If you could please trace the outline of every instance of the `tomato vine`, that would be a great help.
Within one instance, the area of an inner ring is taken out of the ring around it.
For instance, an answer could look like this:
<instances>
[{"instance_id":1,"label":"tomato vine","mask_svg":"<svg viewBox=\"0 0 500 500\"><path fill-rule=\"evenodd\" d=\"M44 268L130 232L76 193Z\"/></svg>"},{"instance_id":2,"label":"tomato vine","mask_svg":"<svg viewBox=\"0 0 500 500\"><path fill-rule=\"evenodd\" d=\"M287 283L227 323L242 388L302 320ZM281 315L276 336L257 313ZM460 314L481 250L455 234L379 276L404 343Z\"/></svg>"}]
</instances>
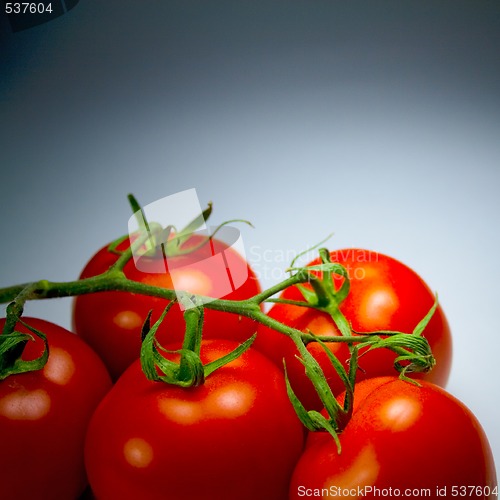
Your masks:
<instances>
[{"instance_id":1,"label":"tomato vine","mask_svg":"<svg viewBox=\"0 0 500 500\"><path fill-rule=\"evenodd\" d=\"M200 385L214 371L235 359L251 346L255 336L250 338L236 349L222 358L203 366L199 354L203 330L204 309L209 309L246 317L288 336L296 345L304 368L328 414L328 418L315 411L306 409L295 395L291 383L287 383L288 395L302 423L310 430L323 429L329 431L338 442L337 433L344 427L352 411L352 398L360 351L384 348L393 351L396 355L394 366L402 379L410 381L407 374L414 371L423 372L431 370L435 363L429 344L422 333L437 307L437 301L412 333L390 331L354 332L339 307L349 293L349 277L344 265L330 262L329 253L325 248L319 249L321 263L307 267L290 267L290 277L250 298L242 300L231 300L192 294L135 281L125 277L124 267L133 257L134 251L150 242L150 227L146 236L137 236L130 246L119 254L117 260L105 271L98 275L73 281L59 282L44 280L7 287L0 290L0 303L9 303L2 338L15 334L15 325L22 315L26 301L91 294L108 291L122 291L165 299L170 302L159 320L151 325L149 316L143 325L141 357L143 371L148 378L184 387ZM316 335L296 329L267 315L260 306L265 302L288 303L317 310L329 314L342 335L336 337ZM348 395L343 405L339 404L326 381L322 368L305 347L314 341L324 347L324 343L335 342L347 343L351 355L347 371L335 356L325 348L330 361L342 380ZM172 305L179 300L184 302L185 337L182 348L177 353L181 356L178 364L162 356L162 350L155 338L155 333ZM295 285L301 290L305 303L272 297ZM197 227L194 220L187 228L179 232L176 237L183 240ZM154 231L162 237L171 235L172 227ZM336 290L332 276L340 276L344 283ZM138 204L132 196L130 205L137 208ZM202 216L207 217L211 211L210 205ZM115 251L117 242L123 238L109 246L111 251Z\"/></svg>"}]
</instances>

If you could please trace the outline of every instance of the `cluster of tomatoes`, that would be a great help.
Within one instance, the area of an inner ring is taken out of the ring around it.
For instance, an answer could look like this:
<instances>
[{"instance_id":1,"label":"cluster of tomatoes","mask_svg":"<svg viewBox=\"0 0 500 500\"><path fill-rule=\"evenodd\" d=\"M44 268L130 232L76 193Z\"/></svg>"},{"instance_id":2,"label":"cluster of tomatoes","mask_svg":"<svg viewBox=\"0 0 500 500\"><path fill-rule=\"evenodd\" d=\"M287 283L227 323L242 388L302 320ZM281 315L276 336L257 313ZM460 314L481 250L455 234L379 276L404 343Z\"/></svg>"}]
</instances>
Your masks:
<instances>
[{"instance_id":1,"label":"cluster of tomatoes","mask_svg":"<svg viewBox=\"0 0 500 500\"><path fill-rule=\"evenodd\" d=\"M206 308L200 357L204 365L222 357L257 332L255 343L235 360L212 373L201 386L184 388L146 379L139 358L142 326L150 311L155 322L166 307L167 300L118 290L77 296L73 305L74 335L56 325L29 317L22 321L46 334L50 355L43 369L9 376L0 382L1 499L77 499L83 494L100 499L193 499L234 500L345 496L349 497L406 496L416 489L428 498L466 496L481 498L497 498L496 472L488 441L474 415L444 389L450 371L452 355L450 329L439 306L424 331L437 362L432 371L415 375L418 385L394 377L394 353L382 348L361 353L351 416L340 433L341 452L328 432L305 432L288 397L284 369L295 394L306 410L322 412L322 405L298 355L297 346L287 336L244 316ZM330 260L346 267L351 289L339 307L355 333L379 331L411 332L433 305L435 297L417 273L390 257L359 249L330 252ZM329 314L296 303L305 301L299 286L284 289L281 303L274 304L268 313L271 318L303 332L325 337L342 335ZM155 336L165 353L178 350L186 328L181 307L172 306ZM122 270L130 280L171 289L172 277L152 257L149 271L139 271L131 259ZM344 385L322 345L311 341L306 347L317 360L334 394L343 402ZM89 261L80 278L103 274L116 260L118 255L104 247ZM247 299L260 293L259 281L245 261L248 279L224 298L235 300ZM346 343L325 343L347 369L351 351ZM43 342L38 338L28 342L22 355L26 360L36 358L43 349ZM197 280L204 295L210 295L210 284L221 278L209 270ZM196 251L175 258L196 261ZM15 331L31 333L20 321ZM335 287L340 287L343 277L333 276ZM128 241L118 246L118 251L126 249ZM181 261L177 269L190 268ZM196 281L190 291L198 293Z\"/></svg>"}]
</instances>

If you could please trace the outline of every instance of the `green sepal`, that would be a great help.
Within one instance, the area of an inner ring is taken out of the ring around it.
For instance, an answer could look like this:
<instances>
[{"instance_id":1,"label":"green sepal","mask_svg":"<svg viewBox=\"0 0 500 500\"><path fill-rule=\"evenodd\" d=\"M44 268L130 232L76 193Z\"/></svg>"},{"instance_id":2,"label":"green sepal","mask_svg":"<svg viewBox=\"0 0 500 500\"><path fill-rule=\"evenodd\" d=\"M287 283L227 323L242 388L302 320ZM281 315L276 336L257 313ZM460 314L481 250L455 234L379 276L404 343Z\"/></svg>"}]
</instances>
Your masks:
<instances>
[{"instance_id":1,"label":"green sepal","mask_svg":"<svg viewBox=\"0 0 500 500\"><path fill-rule=\"evenodd\" d=\"M329 294L335 296L337 304L339 303L332 276L332 272L328 272L323 274L322 281L323 285ZM331 263L330 256L330 252L325 248L320 248L319 253L322 263L327 264Z\"/></svg>"},{"instance_id":2,"label":"green sepal","mask_svg":"<svg viewBox=\"0 0 500 500\"><path fill-rule=\"evenodd\" d=\"M184 227L184 228L177 232L173 238L169 239L164 238L163 242L166 254L169 257L186 254L191 252L204 245L209 238L203 241L203 243L195 248L191 248L185 251L180 250L182 246L193 234L197 230L202 227L211 215L213 206L212 202L209 202L207 208L204 210Z\"/></svg>"},{"instance_id":3,"label":"green sepal","mask_svg":"<svg viewBox=\"0 0 500 500\"><path fill-rule=\"evenodd\" d=\"M257 334L255 333L254 335L241 344L231 352L225 355L220 358L209 363L204 366L204 371L205 377L207 377L216 370L224 366L233 361L242 355L246 351L250 348L255 339Z\"/></svg>"},{"instance_id":4,"label":"green sepal","mask_svg":"<svg viewBox=\"0 0 500 500\"><path fill-rule=\"evenodd\" d=\"M304 298L310 305L315 306L319 309L333 305L337 306L343 301L349 292L350 284L347 269L340 264L329 262L329 252L325 249L320 249L320 254L323 262L320 264L299 268L290 267L287 271L306 271L309 275L309 283L313 290L311 290L303 285L296 285L301 292ZM333 283L332 274L336 274L343 277L344 281L340 289L336 291ZM323 272L323 279L318 278L312 271Z\"/></svg>"},{"instance_id":5,"label":"green sepal","mask_svg":"<svg viewBox=\"0 0 500 500\"><path fill-rule=\"evenodd\" d=\"M247 224L252 227L254 227L251 222L241 219L232 219L224 222L218 225L212 233L201 240L197 245L191 246L183 250L181 250L182 245L193 235L194 231L190 232L184 232L184 230L177 236L173 238L168 242L167 249L167 256L174 256L186 255L196 251L201 248L214 238L218 231L223 227L229 224L237 222Z\"/></svg>"},{"instance_id":6,"label":"green sepal","mask_svg":"<svg viewBox=\"0 0 500 500\"><path fill-rule=\"evenodd\" d=\"M129 235L123 235L110 243L107 248L108 252L118 255L122 255L123 251L116 250L118 246L129 238Z\"/></svg>"},{"instance_id":7,"label":"green sepal","mask_svg":"<svg viewBox=\"0 0 500 500\"><path fill-rule=\"evenodd\" d=\"M317 264L305 267L306 268L291 268L287 270L292 271L296 271L304 269L308 271L318 271L324 273L333 273L348 279L348 273L345 267L338 263L327 262L325 263Z\"/></svg>"},{"instance_id":8,"label":"green sepal","mask_svg":"<svg viewBox=\"0 0 500 500\"><path fill-rule=\"evenodd\" d=\"M365 351L359 354L361 356L374 349L385 348L394 352L397 356L394 361L394 366L401 379L408 381L416 385L421 385L406 375L408 373L428 372L435 366L436 362L433 356L431 348L427 340L422 334L424 330L433 316L438 306L438 299L437 294L435 301L425 317L421 320L410 334L397 331L392 331L384 330L366 333L367 332L354 332L361 336L365 335L369 335L365 340L361 340L355 350L359 352L362 348L368 347Z\"/></svg>"},{"instance_id":9,"label":"green sepal","mask_svg":"<svg viewBox=\"0 0 500 500\"><path fill-rule=\"evenodd\" d=\"M310 358L306 360L304 357L296 356L299 362L304 366L306 375L312 383L317 394L328 413L331 416L337 412L338 404L329 386L323 371L317 361L310 354Z\"/></svg>"},{"instance_id":10,"label":"green sepal","mask_svg":"<svg viewBox=\"0 0 500 500\"><path fill-rule=\"evenodd\" d=\"M129 193L127 196L131 209L133 213L134 214L138 212L142 212L142 208L133 194Z\"/></svg>"},{"instance_id":11,"label":"green sepal","mask_svg":"<svg viewBox=\"0 0 500 500\"><path fill-rule=\"evenodd\" d=\"M318 412L314 410L307 411L296 395L291 386L287 372L285 360L283 360L285 379L287 394L297 416L301 422L309 431L314 432L322 430L328 431L333 438L336 444L338 453L341 454L341 445L336 428L336 424L322 415Z\"/></svg>"},{"instance_id":12,"label":"green sepal","mask_svg":"<svg viewBox=\"0 0 500 500\"><path fill-rule=\"evenodd\" d=\"M310 417L314 423L317 431L321 429L327 431L331 435L334 440L337 448L337 452L340 456L341 452L341 445L338 433L334 426L333 427L332 422L325 417L320 413L313 410L308 413Z\"/></svg>"},{"instance_id":13,"label":"green sepal","mask_svg":"<svg viewBox=\"0 0 500 500\"><path fill-rule=\"evenodd\" d=\"M405 373L428 372L435 366L435 359L432 354L430 346L426 338L419 335L392 332L390 336L383 338L376 336L369 337L366 341L362 342L355 347L357 351L366 347L368 348L358 355L362 356L373 349L384 348L393 351L397 356L394 361L394 367L400 375L400 378L407 381L410 380ZM402 362L408 362L404 366ZM414 380L412 382L418 385Z\"/></svg>"},{"instance_id":14,"label":"green sepal","mask_svg":"<svg viewBox=\"0 0 500 500\"><path fill-rule=\"evenodd\" d=\"M209 218L212 212L213 206L212 202L209 202L207 208L204 210L183 228L175 238L176 242L176 246L181 247L184 242L197 230L204 225Z\"/></svg>"},{"instance_id":15,"label":"green sepal","mask_svg":"<svg viewBox=\"0 0 500 500\"><path fill-rule=\"evenodd\" d=\"M165 230L158 222L149 222L147 219L143 209L136 199L131 193L127 197L133 213L135 215L139 228L139 235L144 235L138 241L134 241L131 248L134 253L140 246L145 246L145 251L141 251L141 255L148 256L155 256L158 251L158 244L168 237L173 227L174 226L168 226Z\"/></svg>"},{"instance_id":16,"label":"green sepal","mask_svg":"<svg viewBox=\"0 0 500 500\"><path fill-rule=\"evenodd\" d=\"M313 385L318 396L331 419L335 421L342 410L338 402L333 394L322 369L318 362L307 349L302 342L300 337L296 338L292 337L299 351L300 356L296 356L305 369L305 373ZM339 369L341 373L346 373L343 367L338 360L334 367ZM323 349L328 350L324 344Z\"/></svg>"},{"instance_id":17,"label":"green sepal","mask_svg":"<svg viewBox=\"0 0 500 500\"><path fill-rule=\"evenodd\" d=\"M197 303L196 299L190 293L179 291L177 297L179 301L185 309L183 314L185 323L185 333L182 348L188 350L194 351L198 356L200 353L204 319L204 308Z\"/></svg>"},{"instance_id":18,"label":"green sepal","mask_svg":"<svg viewBox=\"0 0 500 500\"><path fill-rule=\"evenodd\" d=\"M432 307L431 307L429 311L426 315L417 325L413 331L414 336L415 335L422 335L423 332L426 327L433 316L438 306L438 296L436 292L435 296L435 300Z\"/></svg>"},{"instance_id":19,"label":"green sepal","mask_svg":"<svg viewBox=\"0 0 500 500\"><path fill-rule=\"evenodd\" d=\"M347 269L343 266L335 262L336 266L340 266L338 270L333 272L343 277L344 280L339 290L336 290L334 284L332 277L332 272L325 273L323 277L323 281L328 291L335 297L338 306L347 296L350 290L350 282ZM321 248L319 251L321 259L324 264L332 264L330 258L330 252L326 248Z\"/></svg>"},{"instance_id":20,"label":"green sepal","mask_svg":"<svg viewBox=\"0 0 500 500\"><path fill-rule=\"evenodd\" d=\"M141 205L138 202L136 198L131 193L127 197L133 213L136 217L140 232L144 232L149 235L151 232L150 228L149 223L143 210Z\"/></svg>"},{"instance_id":21,"label":"green sepal","mask_svg":"<svg viewBox=\"0 0 500 500\"><path fill-rule=\"evenodd\" d=\"M173 351L167 350L158 343L155 337L158 330L170 308L177 302L171 300L153 326L150 326L151 311L149 312L143 325L141 334L142 340L140 357L142 369L145 375L149 380L167 383L173 385L184 387L189 387L203 384L204 380L204 373L202 364L198 353L184 348ZM166 359L161 353L172 354L180 354L180 359L179 363ZM190 311L190 318L192 313L197 311Z\"/></svg>"},{"instance_id":22,"label":"green sepal","mask_svg":"<svg viewBox=\"0 0 500 500\"><path fill-rule=\"evenodd\" d=\"M266 303L270 303L274 304L275 303L291 305L313 309L317 309L318 308L314 305L307 302L295 300L285 299L279 298L270 298L265 300ZM301 285L294 285L298 287Z\"/></svg>"},{"instance_id":23,"label":"green sepal","mask_svg":"<svg viewBox=\"0 0 500 500\"><path fill-rule=\"evenodd\" d=\"M180 357L180 362L176 371L176 379L177 385L184 387L190 387L202 385L205 380L204 367L198 354L192 351L186 349L182 349L179 351ZM172 383L165 378L161 381Z\"/></svg>"},{"instance_id":24,"label":"green sepal","mask_svg":"<svg viewBox=\"0 0 500 500\"><path fill-rule=\"evenodd\" d=\"M141 334L142 342L140 354L140 359L142 371L149 380L158 381L162 380L174 383L175 376L179 368L178 364L165 358L159 354L157 347L157 342L155 338L156 333L165 316L174 303L172 300L167 306L157 321L151 327L150 322L152 310L149 312L143 324ZM162 351L170 352L162 348Z\"/></svg>"},{"instance_id":25,"label":"green sepal","mask_svg":"<svg viewBox=\"0 0 500 500\"><path fill-rule=\"evenodd\" d=\"M175 226L169 225L164 230L159 223L148 221L141 206L133 195L129 194L128 199L133 212L136 216L139 227L139 232L145 234L147 238L142 238L140 244L147 248L141 255L152 256L157 255L159 246L164 258L189 254L199 249L209 242L222 227L230 223L237 222L242 222L254 227L248 220L236 219L224 222L219 225L212 234L203 239L198 245L192 246L183 250L182 246L199 228L203 226L210 216L214 205L209 201L207 208L186 225L182 230L178 231ZM116 251L116 246L123 240L117 240L117 243L113 242L108 249L114 253L122 254ZM170 239L171 233L175 235Z\"/></svg>"},{"instance_id":26,"label":"green sepal","mask_svg":"<svg viewBox=\"0 0 500 500\"><path fill-rule=\"evenodd\" d=\"M10 333L0 335L0 380L5 380L8 376L40 370L44 367L48 359L49 353L49 346L45 334L27 324L21 320L19 320L22 324L43 341L44 345L44 349L41 355L36 359L27 361L22 359L22 354L28 341L36 341L32 335L14 331Z\"/></svg>"},{"instance_id":27,"label":"green sepal","mask_svg":"<svg viewBox=\"0 0 500 500\"><path fill-rule=\"evenodd\" d=\"M354 391L357 373L358 369L358 350L354 348L351 352L351 356L348 362L349 366L348 377L349 377L350 385ZM346 401L344 405L344 410L352 410L352 401ZM352 395L352 399L354 399L354 393L353 391Z\"/></svg>"},{"instance_id":28,"label":"green sepal","mask_svg":"<svg viewBox=\"0 0 500 500\"><path fill-rule=\"evenodd\" d=\"M354 356L351 356L349 364L349 374L340 361L330 350L324 342L317 338L317 341L323 349L327 356L331 364L332 364L346 389L346 397L344 405L344 412L351 408L354 395L355 374L357 370L357 353L354 353ZM338 408L335 413L338 414ZM337 415L329 415L333 417ZM337 400L335 399L336 403L338 404ZM340 423L339 425L336 427L340 427Z\"/></svg>"},{"instance_id":29,"label":"green sepal","mask_svg":"<svg viewBox=\"0 0 500 500\"><path fill-rule=\"evenodd\" d=\"M290 383L287 371L285 359L283 359L284 371L286 387L287 394L297 416L301 422L308 430L312 431L316 430L314 424L307 411L302 403L298 398L293 390Z\"/></svg>"},{"instance_id":30,"label":"green sepal","mask_svg":"<svg viewBox=\"0 0 500 500\"><path fill-rule=\"evenodd\" d=\"M318 298L315 291L313 290L308 289L305 285L301 284L296 284L298 285L295 285L299 290L306 301L309 305L315 308L317 308L318 304Z\"/></svg>"},{"instance_id":31,"label":"green sepal","mask_svg":"<svg viewBox=\"0 0 500 500\"><path fill-rule=\"evenodd\" d=\"M143 341L142 341L140 357L142 369L145 375L149 380L167 383L173 385L184 387L189 387L203 384L204 380L204 375L203 366L198 354L192 351L186 349L182 349L171 351L164 348L157 342L155 336L159 327L164 319L166 315L175 302L171 301L167 306L157 321L150 328L150 321L151 313L149 313L144 323L142 333ZM159 351L168 354L179 354L181 359L179 363L166 359Z\"/></svg>"},{"instance_id":32,"label":"green sepal","mask_svg":"<svg viewBox=\"0 0 500 500\"><path fill-rule=\"evenodd\" d=\"M350 324L347 319L337 305L332 305L331 307L327 308L327 310L342 336L346 337L350 337L352 334L352 329ZM349 348L351 345L349 343Z\"/></svg>"},{"instance_id":33,"label":"green sepal","mask_svg":"<svg viewBox=\"0 0 500 500\"><path fill-rule=\"evenodd\" d=\"M144 341L151 329L151 318L153 310L151 308L148 313L146 318L142 326L141 331L141 342L143 343Z\"/></svg>"},{"instance_id":34,"label":"green sepal","mask_svg":"<svg viewBox=\"0 0 500 500\"><path fill-rule=\"evenodd\" d=\"M300 258L313 250L317 249L332 237L334 233L330 233L328 236L318 243L311 247L297 254L292 261L290 265L291 268L293 268L295 264L296 261Z\"/></svg>"},{"instance_id":35,"label":"green sepal","mask_svg":"<svg viewBox=\"0 0 500 500\"><path fill-rule=\"evenodd\" d=\"M186 325L187 331L182 349L173 351L165 349L154 339L157 331L169 310L175 302L171 301L167 306L158 320L151 327L150 323L151 313L150 311L143 325L141 334L142 342L140 357L142 370L149 380L161 382L183 387L189 387L202 385L207 377L215 371L233 361L243 354L252 344L256 337L256 333L242 344L226 355L205 365L202 364L200 357L201 336L197 335L197 330L202 328L203 320L203 307L194 307L185 311ZM179 363L166 359L162 354L177 354L181 357ZM187 297L180 297L187 301Z\"/></svg>"}]
</instances>

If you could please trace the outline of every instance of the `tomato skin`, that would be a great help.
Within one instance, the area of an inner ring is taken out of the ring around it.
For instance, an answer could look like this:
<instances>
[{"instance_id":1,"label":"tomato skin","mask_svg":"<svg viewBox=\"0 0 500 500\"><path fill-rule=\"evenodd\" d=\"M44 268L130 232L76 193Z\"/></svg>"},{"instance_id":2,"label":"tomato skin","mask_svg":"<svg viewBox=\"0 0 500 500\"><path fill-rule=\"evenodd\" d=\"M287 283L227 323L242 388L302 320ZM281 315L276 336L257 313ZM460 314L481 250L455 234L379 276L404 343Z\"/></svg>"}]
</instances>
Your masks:
<instances>
[{"instance_id":1,"label":"tomato skin","mask_svg":"<svg viewBox=\"0 0 500 500\"><path fill-rule=\"evenodd\" d=\"M73 330L80 336L97 352L104 361L115 381L131 363L138 358L141 344L141 329L148 312L152 310L152 322L156 321L168 303L165 299L125 292L113 291L79 296L75 298L73 309ZM207 257L207 244L185 256L168 257L169 268L185 268L179 275L181 280L190 280L191 292L211 296L216 288L227 278L226 273L222 276L215 266L196 267ZM243 342L255 333L257 325L253 320L233 314L205 309L203 338L224 338ZM223 298L238 300L249 298L260 292L260 286L254 272L243 258L235 251L219 240L213 239L213 253L218 254L223 251L233 274L248 275L242 284ZM165 271L165 262L163 258L142 258L142 269L147 268L147 272L139 271L132 259L125 265L124 272L127 278L141 283L173 289L172 276ZM184 334L184 322L181 310L178 305L173 305L157 334L157 338L162 344L180 341ZM119 258L105 246L93 256L82 271L80 278L86 278L98 275L105 271ZM193 235L189 241L190 246L201 242L201 236ZM118 245L118 250L124 251L130 245L128 240Z\"/></svg>"},{"instance_id":2,"label":"tomato skin","mask_svg":"<svg viewBox=\"0 0 500 500\"><path fill-rule=\"evenodd\" d=\"M81 339L59 326L40 319L23 317L23 321L46 334L49 347L49 359L42 370L10 376L0 382L0 441L2 448L0 463L1 498L5 500L36 499L45 500L78 498L87 484L83 456L84 441L87 425L94 410L111 386L111 380L102 361ZM23 359L35 359L43 350L43 342L37 338L35 342L28 343L23 354ZM26 327L18 323L15 330L30 333ZM0 324L0 330L6 321L2 318Z\"/></svg>"},{"instance_id":3,"label":"tomato skin","mask_svg":"<svg viewBox=\"0 0 500 500\"><path fill-rule=\"evenodd\" d=\"M358 383L355 390L355 404L352 418L340 435L342 451L338 456L335 444L330 436L322 432L310 433L306 448L295 469L290 488L290 499L302 498L304 490L339 489L363 489L366 498L381 497L380 490L399 490L402 497L407 490L418 489L420 493L413 496L424 496L421 489L430 489L425 498L439 498L436 488L446 488L445 498L452 498L452 488L476 486L481 493L493 491L497 483L494 461L488 441L477 419L461 402L436 385L426 382L419 387L392 377L379 377ZM474 498L497 498L496 494L486 495L476 494Z\"/></svg>"},{"instance_id":4,"label":"tomato skin","mask_svg":"<svg viewBox=\"0 0 500 500\"><path fill-rule=\"evenodd\" d=\"M280 499L287 498L290 476L303 447L304 432L287 397L283 376L273 363L250 348L239 358L210 375L202 386L186 389L148 380L142 374L138 360L130 366L99 406L89 426L86 444L86 463L92 489L99 500L115 499L153 499L185 500L195 498L207 500L222 500L266 498ZM228 341L203 341L201 357L204 362L215 359L235 348L238 344Z\"/></svg>"},{"instance_id":5,"label":"tomato skin","mask_svg":"<svg viewBox=\"0 0 500 500\"><path fill-rule=\"evenodd\" d=\"M347 269L350 280L350 291L340 308L355 332L367 332L379 330L391 330L411 333L433 305L435 297L421 278L407 266L388 256L362 249L346 249L330 252L331 261L340 263ZM267 327L259 326L255 347L281 366L285 358L288 374L294 391L307 408L320 410L322 406L309 379L305 376L302 364L296 359L297 349L287 337ZM423 374L411 374L413 378L424 379L444 387L449 377L452 357L452 343L450 330L443 309L439 306L423 333L429 343L437 364L430 372ZM339 332L329 315L309 308L285 304L275 304L268 313L270 317L304 332L330 336L340 336ZM394 363L395 355L386 349L376 349L359 358L358 381L368 378L395 374ZM341 393L345 388L320 344L310 343L307 348L319 362L335 395ZM328 347L346 367L349 354L347 343L329 343ZM282 293L281 298L293 300L305 300L297 287L290 287ZM343 280L335 275L334 282L337 290ZM319 264L318 259L308 265Z\"/></svg>"}]
</instances>

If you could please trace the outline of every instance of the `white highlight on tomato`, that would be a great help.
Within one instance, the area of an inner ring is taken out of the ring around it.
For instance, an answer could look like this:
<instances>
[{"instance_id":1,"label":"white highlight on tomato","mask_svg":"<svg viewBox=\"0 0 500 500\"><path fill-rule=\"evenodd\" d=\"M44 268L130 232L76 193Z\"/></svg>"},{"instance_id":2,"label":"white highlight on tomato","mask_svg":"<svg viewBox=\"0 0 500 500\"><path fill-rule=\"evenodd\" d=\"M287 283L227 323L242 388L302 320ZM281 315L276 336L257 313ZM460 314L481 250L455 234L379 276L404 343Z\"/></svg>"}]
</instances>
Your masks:
<instances>
[{"instance_id":1,"label":"white highlight on tomato","mask_svg":"<svg viewBox=\"0 0 500 500\"><path fill-rule=\"evenodd\" d=\"M158 400L158 405L160 412L170 420L183 425L191 425L203 418L203 412L199 403L195 402L185 401L178 399L165 397Z\"/></svg>"},{"instance_id":2,"label":"white highlight on tomato","mask_svg":"<svg viewBox=\"0 0 500 500\"><path fill-rule=\"evenodd\" d=\"M379 414L383 424L385 427L393 432L403 431L408 429L418 421L422 412L422 407L420 403L410 398L401 397L396 399L391 399L380 408Z\"/></svg>"},{"instance_id":3,"label":"white highlight on tomato","mask_svg":"<svg viewBox=\"0 0 500 500\"><path fill-rule=\"evenodd\" d=\"M64 386L69 383L75 371L75 365L72 357L66 350L55 347L50 348L50 354L47 362L43 369L43 373L46 379L58 385Z\"/></svg>"},{"instance_id":4,"label":"white highlight on tomato","mask_svg":"<svg viewBox=\"0 0 500 500\"><path fill-rule=\"evenodd\" d=\"M366 445L361 451L354 460L352 466L349 467L349 473L341 472L339 476L332 477L325 486L328 488L332 487L338 490L346 490L356 492L368 486L373 486L377 478L380 468L375 451L372 445ZM358 498L358 495L342 495L347 498Z\"/></svg>"},{"instance_id":5,"label":"white highlight on tomato","mask_svg":"<svg viewBox=\"0 0 500 500\"><path fill-rule=\"evenodd\" d=\"M127 462L134 467L139 468L144 468L148 466L153 459L153 450L150 444L145 440L141 438L130 438L125 444L123 450L124 456Z\"/></svg>"},{"instance_id":6,"label":"white highlight on tomato","mask_svg":"<svg viewBox=\"0 0 500 500\"><path fill-rule=\"evenodd\" d=\"M251 408L255 400L255 391L250 385L239 382L239 383L222 387L214 392L207 398L206 403L208 409L215 408L222 414L231 418L238 417L248 412Z\"/></svg>"},{"instance_id":7,"label":"white highlight on tomato","mask_svg":"<svg viewBox=\"0 0 500 500\"><path fill-rule=\"evenodd\" d=\"M9 394L0 399L0 413L8 418L12 420L39 420L49 413L51 402L50 398L46 391L42 389L38 389L33 391L28 391L24 389L19 389L18 391Z\"/></svg>"}]
</instances>

